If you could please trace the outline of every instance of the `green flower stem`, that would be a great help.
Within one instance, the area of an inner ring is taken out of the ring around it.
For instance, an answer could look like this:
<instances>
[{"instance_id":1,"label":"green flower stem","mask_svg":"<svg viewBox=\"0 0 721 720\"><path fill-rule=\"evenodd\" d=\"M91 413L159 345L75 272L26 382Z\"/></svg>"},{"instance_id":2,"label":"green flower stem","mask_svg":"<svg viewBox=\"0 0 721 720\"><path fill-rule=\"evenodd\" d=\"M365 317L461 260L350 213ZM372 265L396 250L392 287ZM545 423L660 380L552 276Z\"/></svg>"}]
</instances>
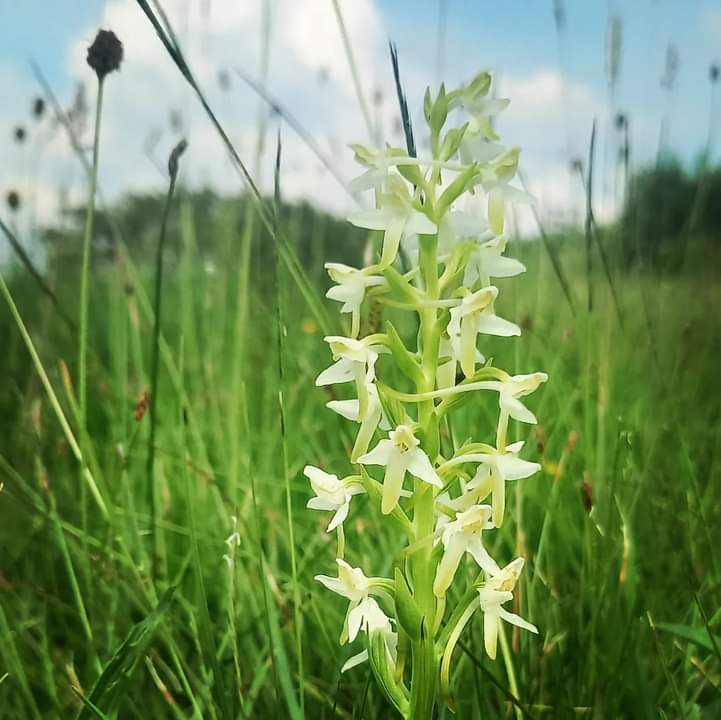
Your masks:
<instances>
[{"instance_id":1,"label":"green flower stem","mask_svg":"<svg viewBox=\"0 0 721 720\"><path fill-rule=\"evenodd\" d=\"M88 194L86 218L84 232L80 295L80 318L78 368L78 395L81 425L83 432L87 425L87 353L89 290L89 277L91 246L93 232L95 203L99 156L99 144L104 84L101 79L98 84L93 147L93 156Z\"/></svg>"},{"instance_id":2,"label":"green flower stem","mask_svg":"<svg viewBox=\"0 0 721 720\"><path fill-rule=\"evenodd\" d=\"M413 662L411 684L410 719L423 720L432 718L435 704L436 690L437 662L433 630L437 616L436 598L433 592L433 583L436 569L432 553L432 543L423 543L424 539L432 536L435 522L433 487L416 480L415 492L417 497L413 519L416 539L423 544L411 559L415 599L423 617L423 625L420 639L411 644ZM431 392L434 388L437 370L440 335L437 323L437 311L434 307L419 309L422 359L422 372L417 385L417 393ZM427 297L432 300L438 299L437 236L422 238L420 248L420 265ZM429 429L434 409L433 398L419 403L418 421L424 434Z\"/></svg>"}]
</instances>

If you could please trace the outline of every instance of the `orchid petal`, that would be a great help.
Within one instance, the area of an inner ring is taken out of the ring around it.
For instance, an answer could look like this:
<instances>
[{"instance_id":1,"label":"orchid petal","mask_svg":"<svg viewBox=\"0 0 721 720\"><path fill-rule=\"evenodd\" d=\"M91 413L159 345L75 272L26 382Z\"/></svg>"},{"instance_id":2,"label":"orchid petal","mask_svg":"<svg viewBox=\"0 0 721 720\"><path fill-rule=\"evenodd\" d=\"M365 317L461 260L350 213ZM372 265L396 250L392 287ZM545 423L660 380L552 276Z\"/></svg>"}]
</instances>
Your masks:
<instances>
[{"instance_id":1,"label":"orchid petal","mask_svg":"<svg viewBox=\"0 0 721 720\"><path fill-rule=\"evenodd\" d=\"M480 536L477 535L468 542L467 550L481 569L489 575L492 575L500 572L500 568L485 548L483 544Z\"/></svg>"},{"instance_id":2,"label":"orchid petal","mask_svg":"<svg viewBox=\"0 0 721 720\"><path fill-rule=\"evenodd\" d=\"M378 442L374 449L358 458L359 464L372 465L386 466L397 450L391 440L387 439L383 439Z\"/></svg>"},{"instance_id":3,"label":"orchid petal","mask_svg":"<svg viewBox=\"0 0 721 720\"><path fill-rule=\"evenodd\" d=\"M347 219L352 224L356 226L371 230L384 230L387 226L393 214L386 208L361 209L350 214Z\"/></svg>"},{"instance_id":4,"label":"orchid petal","mask_svg":"<svg viewBox=\"0 0 721 720\"><path fill-rule=\"evenodd\" d=\"M316 575L314 579L319 582L331 591L344 597L347 597L346 587L338 578L324 575Z\"/></svg>"},{"instance_id":5,"label":"orchid petal","mask_svg":"<svg viewBox=\"0 0 721 720\"><path fill-rule=\"evenodd\" d=\"M485 256L481 259L483 271L490 277L501 278L514 277L526 271L526 267L519 261L513 258L488 253L484 253Z\"/></svg>"},{"instance_id":6,"label":"orchid petal","mask_svg":"<svg viewBox=\"0 0 721 720\"><path fill-rule=\"evenodd\" d=\"M428 456L424 451L417 447L407 451L406 465L409 472L416 477L436 487L442 487L443 485Z\"/></svg>"},{"instance_id":7,"label":"orchid petal","mask_svg":"<svg viewBox=\"0 0 721 720\"><path fill-rule=\"evenodd\" d=\"M348 616L348 636L349 642L353 642L357 636L362 624L365 607L362 601L361 603L349 609Z\"/></svg>"},{"instance_id":8,"label":"orchid petal","mask_svg":"<svg viewBox=\"0 0 721 720\"><path fill-rule=\"evenodd\" d=\"M501 607L499 607L497 612L501 619L502 619L509 623L536 634L539 632L537 627L519 616L518 615L508 611Z\"/></svg>"},{"instance_id":9,"label":"orchid petal","mask_svg":"<svg viewBox=\"0 0 721 720\"><path fill-rule=\"evenodd\" d=\"M338 506L335 504L324 498L314 497L308 500L306 507L310 509L325 511L329 511L336 510Z\"/></svg>"},{"instance_id":10,"label":"orchid petal","mask_svg":"<svg viewBox=\"0 0 721 720\"><path fill-rule=\"evenodd\" d=\"M350 400L336 400L327 402L325 406L332 410L346 419L354 422L358 422L359 410L359 403L358 399L352 399Z\"/></svg>"},{"instance_id":11,"label":"orchid petal","mask_svg":"<svg viewBox=\"0 0 721 720\"><path fill-rule=\"evenodd\" d=\"M346 502L339 506L327 529L327 532L331 532L344 522L348 515L350 506L350 501L348 498Z\"/></svg>"},{"instance_id":12,"label":"orchid petal","mask_svg":"<svg viewBox=\"0 0 721 720\"><path fill-rule=\"evenodd\" d=\"M485 334L504 337L517 336L521 335L521 329L515 324L488 312L483 312L477 320L477 332Z\"/></svg>"},{"instance_id":13,"label":"orchid petal","mask_svg":"<svg viewBox=\"0 0 721 720\"><path fill-rule=\"evenodd\" d=\"M445 545L444 552L439 563L434 582L433 591L436 597L442 597L451 585L463 555L465 553L467 541L463 536L463 534L458 532L453 532Z\"/></svg>"},{"instance_id":14,"label":"orchid petal","mask_svg":"<svg viewBox=\"0 0 721 720\"><path fill-rule=\"evenodd\" d=\"M497 612L484 612L484 644L487 655L494 661L496 657L499 619Z\"/></svg>"},{"instance_id":15,"label":"orchid petal","mask_svg":"<svg viewBox=\"0 0 721 720\"><path fill-rule=\"evenodd\" d=\"M497 467L502 473L506 480L519 480L529 477L539 471L541 468L540 464L520 459L510 454L499 454L495 459L495 463Z\"/></svg>"},{"instance_id":16,"label":"orchid petal","mask_svg":"<svg viewBox=\"0 0 721 720\"><path fill-rule=\"evenodd\" d=\"M354 380L355 376L353 361L346 358L341 358L328 368L319 374L316 380L316 386L322 386L339 383L345 383Z\"/></svg>"},{"instance_id":17,"label":"orchid petal","mask_svg":"<svg viewBox=\"0 0 721 720\"><path fill-rule=\"evenodd\" d=\"M424 234L435 234L438 230L437 225L430 220L426 215L414 209L411 209L407 216L405 224L405 233Z\"/></svg>"},{"instance_id":18,"label":"orchid petal","mask_svg":"<svg viewBox=\"0 0 721 720\"><path fill-rule=\"evenodd\" d=\"M344 664L341 669L341 674L342 674L363 663L369 660L368 650L364 650L359 653L355 655L348 659Z\"/></svg>"},{"instance_id":19,"label":"orchid petal","mask_svg":"<svg viewBox=\"0 0 721 720\"><path fill-rule=\"evenodd\" d=\"M511 417L521 422L529 424L537 424L536 416L519 400L502 391L499 396L499 404L502 410L507 411Z\"/></svg>"},{"instance_id":20,"label":"orchid petal","mask_svg":"<svg viewBox=\"0 0 721 720\"><path fill-rule=\"evenodd\" d=\"M502 188L495 187L490 190L488 197L488 210L489 224L491 229L495 234L499 235L503 233L505 216L505 200Z\"/></svg>"},{"instance_id":21,"label":"orchid petal","mask_svg":"<svg viewBox=\"0 0 721 720\"><path fill-rule=\"evenodd\" d=\"M406 460L402 453L396 448L389 458L387 464L383 484L381 511L384 514L390 514L396 506L398 502L406 472Z\"/></svg>"}]
</instances>

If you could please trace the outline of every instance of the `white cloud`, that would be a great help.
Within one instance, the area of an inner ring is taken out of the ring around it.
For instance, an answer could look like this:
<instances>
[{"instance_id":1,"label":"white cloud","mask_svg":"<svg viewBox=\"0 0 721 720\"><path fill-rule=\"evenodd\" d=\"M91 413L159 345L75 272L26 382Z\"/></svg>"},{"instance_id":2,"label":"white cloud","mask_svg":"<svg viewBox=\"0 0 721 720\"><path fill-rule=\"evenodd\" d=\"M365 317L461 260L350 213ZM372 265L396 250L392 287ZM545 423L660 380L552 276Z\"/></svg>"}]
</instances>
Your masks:
<instances>
[{"instance_id":1,"label":"white cloud","mask_svg":"<svg viewBox=\"0 0 721 720\"><path fill-rule=\"evenodd\" d=\"M170 111L181 111L190 147L181 167L184 179L195 186L210 185L226 192L235 192L242 186L216 133L141 10L130 0L107 0L101 17L92 21L69 46L67 63L71 76L83 80L91 90L95 80L85 61L85 53L98 27L113 29L124 43L125 57L121 71L107 78L102 133L100 183L110 199L124 192L163 188L165 180L159 171L180 134L170 126ZM347 179L356 171L347 143L368 139L331 2L315 0L277 0L272 5L269 88L309 131ZM262 39L261 2L225 2L166 0L164 5L199 82L247 164L254 170L259 100L232 71L237 66L257 77ZM504 143L523 146L523 166L545 219L554 220L572 203L574 190L568 178L565 127L589 129L592 117L603 112L602 104L582 83L565 84L555 70L542 69L525 76L502 75L499 79L499 92L512 98L512 104L498 123ZM345 0L341 6L367 99L386 139L403 144L394 122L398 114L382 20L373 0ZM354 202L301 141L287 127L283 131L282 189L286 199L308 199L328 209L345 213ZM420 104L426 80L423 69L402 56L402 72L418 134L422 135ZM45 177L50 184L68 176L70 153L59 135L52 145L53 162L46 166ZM260 165L264 188L271 188L275 127L272 121ZM225 93L218 84L218 71L228 72L232 87ZM72 188L82 189L82 175L75 169ZM453 76L468 75L467 68L448 68ZM94 91L88 90L88 103L94 106ZM381 98L378 104L371 99L377 89ZM329 73L326 81L319 77L321 68ZM152 158L147 152L152 137Z\"/></svg>"},{"instance_id":2,"label":"white cloud","mask_svg":"<svg viewBox=\"0 0 721 720\"><path fill-rule=\"evenodd\" d=\"M109 0L98 26L113 29L124 43L125 57L121 71L110 76L106 82L100 179L112 197L131 186L135 190L157 186L162 179L143 149L151 135L155 140L154 156L162 166L178 135L168 126L171 110L181 111L190 147L182 172L196 183L213 185L225 191L236 191L241 183L230 171L225 150L193 94L173 64L145 16L134 3ZM269 87L312 133L320 145L335 150L365 134L332 5L314 0L277 0L273 5ZM189 3L175 0L164 5L195 75L245 161L254 166L257 114L260 101L233 72L237 66L257 78L262 36L261 3ZM287 198L311 198L327 208L348 209L348 197L327 172L321 174L318 161L287 128L283 136L282 187ZM363 82L382 42L382 23L371 0L341 3ZM94 22L71 46L68 65L72 75L92 80L84 56L97 26ZM262 161L267 189L271 174L274 140L269 136ZM223 93L217 80L221 69L231 78L231 90ZM351 172L345 151L339 163L347 176ZM318 80L321 68L328 72L328 81Z\"/></svg>"},{"instance_id":3,"label":"white cloud","mask_svg":"<svg viewBox=\"0 0 721 720\"><path fill-rule=\"evenodd\" d=\"M594 211L599 220L610 220L618 210L613 198L612 161L616 150L608 130L609 112L607 103L585 84L565 80L556 69L542 68L524 76L501 75L499 79L499 95L511 98L511 104L498 120L499 133L506 145L518 144L522 149L521 166L529 185L529 189L537 200L537 208L544 223L550 226L578 223L585 213L585 197L579 175L570 168L571 159L578 158L586 165L592 126L595 119L597 124L594 183ZM521 208L518 214L520 230L523 234L536 233L536 224L529 210Z\"/></svg>"},{"instance_id":4,"label":"white cloud","mask_svg":"<svg viewBox=\"0 0 721 720\"><path fill-rule=\"evenodd\" d=\"M285 0L278 12L281 24L279 35L281 42L293 52L302 65L316 74L321 68L342 86L348 98L355 96L352 78L338 24L330 2L319 2L315 0ZM345 26L352 35L354 59L360 73L367 79L377 63L383 35L381 21L372 0L355 0L340 4Z\"/></svg>"}]
</instances>

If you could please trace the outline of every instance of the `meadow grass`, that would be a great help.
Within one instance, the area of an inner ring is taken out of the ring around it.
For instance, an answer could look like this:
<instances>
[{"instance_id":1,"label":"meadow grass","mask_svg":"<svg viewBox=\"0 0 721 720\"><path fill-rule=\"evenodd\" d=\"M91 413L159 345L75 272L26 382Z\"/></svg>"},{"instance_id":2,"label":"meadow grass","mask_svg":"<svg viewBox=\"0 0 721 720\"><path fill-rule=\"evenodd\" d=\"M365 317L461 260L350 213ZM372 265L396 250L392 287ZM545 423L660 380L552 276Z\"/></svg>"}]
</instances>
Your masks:
<instances>
[{"instance_id":1,"label":"meadow grass","mask_svg":"<svg viewBox=\"0 0 721 720\"><path fill-rule=\"evenodd\" d=\"M69 439L82 428L70 372L76 340L58 321L55 307L17 281L17 318L8 333L4 406L16 410L2 443L2 580L0 614L0 718L59 717L111 711L122 700L121 717L303 717L352 717L391 717L363 668L340 677L339 669L351 651L336 645L344 604L325 597L312 576L332 568L335 549L316 514L303 511L309 492L300 470L308 462L338 468L352 441L342 422L325 412L326 391L310 388L327 361L319 325L283 265L263 271L257 226L247 231L248 255L225 203L211 227L196 227L191 202L181 196L177 207L180 252L166 279L160 343L155 482L158 515L152 527L145 464L150 427L141 398L150 381L153 328L152 271L135 266L120 244L115 260L92 274L88 377L88 434L81 446L93 484L84 495ZM497 717L513 707L520 716L693 717L718 711L718 656L713 629L718 624L718 411L719 293L710 264L691 259L683 275L616 273L622 328L602 273L595 277L595 309L570 311L541 242L514 242L509 251L527 264L528 273L504 289L502 313L524 326L524 342L499 343L487 352L511 372L546 367L551 378L533 406L543 423L532 433L516 428L543 463L543 473L516 485L509 522L496 535L498 557L528 556L530 570L519 594L523 611L541 630L540 638L508 635L509 659L492 663L482 656L478 622L463 641L453 680L459 717ZM356 506L346 527L359 564L387 576L397 540ZM581 238L563 240L561 256L577 299L586 293ZM151 613L168 587L175 590L146 643L124 642ZM480 436L494 428L493 404L473 401L463 411ZM300 247L306 229L296 208L284 216L290 253ZM122 689L117 699L93 686L109 662ZM206 232L221 238L213 268L197 248ZM29 341L38 352L36 369L47 374L47 385L27 372ZM279 428L279 347L283 365L285 432ZM18 330L23 313L36 303L25 342ZM238 297L248 303L240 325L236 316ZM319 296L323 290L316 269L308 268ZM288 329L277 346L278 317Z\"/></svg>"},{"instance_id":2,"label":"meadow grass","mask_svg":"<svg viewBox=\"0 0 721 720\"><path fill-rule=\"evenodd\" d=\"M322 261L362 256L365 239L350 228L343 235L321 214L264 200L215 203L201 222L193 197L180 187L170 213L160 321L156 323L158 274L123 236L114 208L105 208L114 239L112 260L96 263L88 277L89 314L80 336L60 315L77 306L77 275L51 256L47 272L51 299L25 271L2 269L3 367L0 465L0 720L23 718L392 718L366 667L339 674L352 650L337 645L345 603L327 596L312 576L332 571L336 547L317 514L303 510L310 493L301 471L305 464L341 468L353 441L346 424L323 408L331 392L312 385L328 359L323 334L343 330L320 299L327 286ZM540 636L501 635L502 653L495 663L484 656L480 620L473 620L456 651L453 680L457 717L715 718L721 715L719 504L719 367L721 294L713 245L691 237L683 268L674 275L623 264L613 242L607 249L609 265L589 264L582 236L568 235L509 244L509 252L527 265L527 274L502 287L499 314L522 325L523 341L489 342L483 351L511 373L546 369L551 378L530 402L542 425L513 427L514 439L529 439L526 455L543 463L543 471L513 488L509 518L490 549L499 560L527 556L529 568L516 594L519 611L540 628ZM400 540L356 503L345 528L355 563L387 577ZM458 414L481 440L496 428L493 401L476 398ZM163 40L180 70L205 101L172 37ZM390 311L365 319L374 325L391 318L402 333L414 332ZM573 311L557 278L559 265L568 281ZM145 219L158 240L162 217ZM75 362L83 342L88 351L80 369ZM593 284L593 309L587 310L588 282Z\"/></svg>"}]
</instances>

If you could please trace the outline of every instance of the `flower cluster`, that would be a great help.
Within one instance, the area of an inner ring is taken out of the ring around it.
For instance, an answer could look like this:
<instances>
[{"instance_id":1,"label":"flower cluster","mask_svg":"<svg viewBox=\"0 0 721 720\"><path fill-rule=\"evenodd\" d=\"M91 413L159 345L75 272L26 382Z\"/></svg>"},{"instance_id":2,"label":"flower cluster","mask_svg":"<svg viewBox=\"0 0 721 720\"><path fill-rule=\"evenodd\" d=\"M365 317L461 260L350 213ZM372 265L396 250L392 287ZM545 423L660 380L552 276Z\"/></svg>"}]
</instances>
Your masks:
<instances>
[{"instance_id":1,"label":"flower cluster","mask_svg":"<svg viewBox=\"0 0 721 720\"><path fill-rule=\"evenodd\" d=\"M311 465L304 468L314 494L307 507L332 513L327 531L338 533L338 577L317 576L319 583L350 601L340 643L365 637L365 649L345 663L344 671L367 659L383 692L404 718L431 718L438 690L449 699L451 654L464 628L476 611L482 612L486 653L494 659L502 621L536 633L535 627L507 609L524 563L520 557L501 568L488 551L488 533L504 523L507 483L534 475L540 465L519 458L524 442L508 443L509 419L533 425L537 419L522 400L547 380L546 374L510 375L487 362L478 347L481 336L519 336L521 328L496 313L499 291L492 280L514 276L526 271L520 261L504 256L506 204L533 201L526 193L510 184L518 167L519 149L500 146L491 120L509 101L491 97L491 75L482 71L468 84L452 91L426 92L423 111L430 133L430 158L416 158L400 148L352 146L364 172L351 184L355 191L373 191L375 207L351 214L350 223L383 234L374 264L360 269L336 263L326 264L333 285L326 295L350 316L349 336L326 336L334 362L317 377L317 385L352 385L352 399L329 401L328 407L359 427L350 457L354 471L343 479ZM393 578L369 577L346 562L343 526L355 496L366 493L381 513L405 533L408 543L395 561ZM466 434L452 423L453 410L481 390L498 395L498 420L493 445L477 441L455 442ZM401 320L385 323L384 331L360 337L364 311L369 301L390 308ZM404 317L413 317L414 342L405 341ZM475 579L459 571L466 554ZM447 129L449 118L458 118L461 123Z\"/></svg>"}]
</instances>

